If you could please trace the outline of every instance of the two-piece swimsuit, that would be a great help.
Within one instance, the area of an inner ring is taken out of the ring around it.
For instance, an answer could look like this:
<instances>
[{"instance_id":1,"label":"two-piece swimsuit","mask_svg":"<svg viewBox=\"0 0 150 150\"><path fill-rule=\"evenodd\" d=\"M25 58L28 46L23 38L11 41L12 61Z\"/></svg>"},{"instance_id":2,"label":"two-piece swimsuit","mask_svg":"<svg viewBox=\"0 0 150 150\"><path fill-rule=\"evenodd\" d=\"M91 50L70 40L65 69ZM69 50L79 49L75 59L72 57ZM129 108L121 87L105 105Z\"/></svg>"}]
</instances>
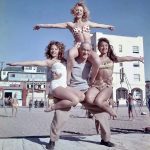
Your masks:
<instances>
[{"instance_id":1,"label":"two-piece swimsuit","mask_svg":"<svg viewBox=\"0 0 150 150\"><path fill-rule=\"evenodd\" d=\"M81 26L83 27L75 26L72 30L72 34L73 32L74 37L78 36L82 33L90 33L90 29L89 25L85 24L87 25ZM80 47L81 43L82 42L76 42L75 40L75 45L78 49Z\"/></svg>"}]
</instances>

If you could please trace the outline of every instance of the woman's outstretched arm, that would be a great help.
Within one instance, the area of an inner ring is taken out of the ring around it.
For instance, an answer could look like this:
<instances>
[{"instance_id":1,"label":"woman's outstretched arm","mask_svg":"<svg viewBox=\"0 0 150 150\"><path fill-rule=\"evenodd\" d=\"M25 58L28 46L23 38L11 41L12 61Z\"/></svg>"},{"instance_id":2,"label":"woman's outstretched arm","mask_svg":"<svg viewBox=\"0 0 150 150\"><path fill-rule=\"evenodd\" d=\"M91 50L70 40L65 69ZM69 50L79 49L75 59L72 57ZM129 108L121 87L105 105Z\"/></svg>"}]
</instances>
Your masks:
<instances>
[{"instance_id":1,"label":"woman's outstretched arm","mask_svg":"<svg viewBox=\"0 0 150 150\"><path fill-rule=\"evenodd\" d=\"M121 62L130 61L139 61L143 63L144 63L144 57L139 57L127 56L121 57L117 56L117 62Z\"/></svg>"},{"instance_id":2,"label":"woman's outstretched arm","mask_svg":"<svg viewBox=\"0 0 150 150\"><path fill-rule=\"evenodd\" d=\"M115 28L115 27L111 25L101 24L94 22L90 22L89 20L89 26L92 28L100 28L105 29L114 30Z\"/></svg>"},{"instance_id":3,"label":"woman's outstretched arm","mask_svg":"<svg viewBox=\"0 0 150 150\"><path fill-rule=\"evenodd\" d=\"M12 66L43 66L44 67L52 65L52 60L44 60L42 61L31 61L17 62L11 63L7 63L7 65Z\"/></svg>"},{"instance_id":4,"label":"woman's outstretched arm","mask_svg":"<svg viewBox=\"0 0 150 150\"><path fill-rule=\"evenodd\" d=\"M72 23L70 22L65 22L67 23L63 23L49 24L38 24L33 27L34 30L39 30L41 28L60 28L64 29L68 28L68 26Z\"/></svg>"}]
</instances>

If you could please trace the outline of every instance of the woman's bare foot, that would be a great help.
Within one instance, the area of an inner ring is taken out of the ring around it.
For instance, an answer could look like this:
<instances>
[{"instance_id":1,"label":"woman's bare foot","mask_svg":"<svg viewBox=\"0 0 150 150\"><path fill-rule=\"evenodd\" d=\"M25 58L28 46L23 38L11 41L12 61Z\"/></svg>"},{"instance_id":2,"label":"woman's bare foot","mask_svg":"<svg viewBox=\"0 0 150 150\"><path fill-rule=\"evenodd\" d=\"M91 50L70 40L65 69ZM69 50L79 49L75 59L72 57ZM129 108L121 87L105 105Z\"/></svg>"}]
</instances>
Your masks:
<instances>
[{"instance_id":1,"label":"woman's bare foot","mask_svg":"<svg viewBox=\"0 0 150 150\"><path fill-rule=\"evenodd\" d=\"M113 109L110 115L114 118L112 119L117 118L117 115L115 111Z\"/></svg>"},{"instance_id":2,"label":"woman's bare foot","mask_svg":"<svg viewBox=\"0 0 150 150\"><path fill-rule=\"evenodd\" d=\"M52 105L49 106L49 107L44 110L44 112L50 112L54 110L52 107L54 106Z\"/></svg>"}]
</instances>

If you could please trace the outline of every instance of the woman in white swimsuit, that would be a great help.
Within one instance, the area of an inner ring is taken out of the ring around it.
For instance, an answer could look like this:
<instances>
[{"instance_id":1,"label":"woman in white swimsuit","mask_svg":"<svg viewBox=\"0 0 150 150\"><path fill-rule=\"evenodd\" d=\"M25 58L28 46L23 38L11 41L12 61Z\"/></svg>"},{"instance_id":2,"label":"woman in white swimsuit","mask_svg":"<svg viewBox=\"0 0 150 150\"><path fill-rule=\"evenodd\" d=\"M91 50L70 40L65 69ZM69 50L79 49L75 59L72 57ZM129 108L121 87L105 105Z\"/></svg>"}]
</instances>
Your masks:
<instances>
[{"instance_id":1,"label":"woman in white swimsuit","mask_svg":"<svg viewBox=\"0 0 150 150\"><path fill-rule=\"evenodd\" d=\"M41 66L50 68L52 72L51 71L52 77L51 86L50 86L52 93L53 97L57 98L59 101L55 104L50 107L51 108L46 109L46 111L51 111L56 109L65 108L72 106L76 106L79 102L83 101L85 96L84 95L83 93L77 90L70 88L72 87L67 87L67 73L65 63L65 61L63 57L65 48L64 44L56 41L51 41L48 45L46 49L45 55L47 59L42 61L29 61L21 62L9 63L6 65L15 66Z\"/></svg>"},{"instance_id":2,"label":"woman in white swimsuit","mask_svg":"<svg viewBox=\"0 0 150 150\"><path fill-rule=\"evenodd\" d=\"M38 30L41 28L54 28L69 29L70 31L73 35L74 39L74 43L75 43L74 47L69 50L69 55L67 63L67 83L70 84L70 80L71 72L75 58L78 56L78 52L77 48L81 45L82 42L86 42L91 43L90 27L91 28L100 28L113 30L115 26L96 23L89 21L89 13L88 9L83 2L79 2L75 4L75 6L71 9L71 13L72 13L74 17L74 21L73 22L69 22L53 24L38 24L34 26L34 30ZM96 75L98 71L99 63L99 59L95 52L92 52L91 57L89 57L89 61L95 66L92 71L91 80L90 82L93 83L95 79Z\"/></svg>"}]
</instances>

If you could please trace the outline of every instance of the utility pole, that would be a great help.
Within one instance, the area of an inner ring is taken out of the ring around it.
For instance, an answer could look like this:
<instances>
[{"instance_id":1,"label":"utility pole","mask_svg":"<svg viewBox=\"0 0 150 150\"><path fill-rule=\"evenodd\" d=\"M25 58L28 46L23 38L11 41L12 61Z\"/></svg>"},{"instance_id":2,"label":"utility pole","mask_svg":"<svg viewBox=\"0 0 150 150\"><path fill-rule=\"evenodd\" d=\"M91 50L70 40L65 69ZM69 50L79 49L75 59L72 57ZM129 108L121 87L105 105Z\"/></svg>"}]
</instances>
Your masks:
<instances>
[{"instance_id":1,"label":"utility pole","mask_svg":"<svg viewBox=\"0 0 150 150\"><path fill-rule=\"evenodd\" d=\"M1 61L0 64L0 82L1 80L1 72L3 69L4 61Z\"/></svg>"},{"instance_id":2,"label":"utility pole","mask_svg":"<svg viewBox=\"0 0 150 150\"><path fill-rule=\"evenodd\" d=\"M1 61L0 64L0 70L2 71L3 70L4 62L5 61Z\"/></svg>"},{"instance_id":3,"label":"utility pole","mask_svg":"<svg viewBox=\"0 0 150 150\"><path fill-rule=\"evenodd\" d=\"M34 101L35 103L34 98L34 81L33 74L31 74L31 78L32 86L32 99L33 103L32 107L34 107Z\"/></svg>"}]
</instances>

